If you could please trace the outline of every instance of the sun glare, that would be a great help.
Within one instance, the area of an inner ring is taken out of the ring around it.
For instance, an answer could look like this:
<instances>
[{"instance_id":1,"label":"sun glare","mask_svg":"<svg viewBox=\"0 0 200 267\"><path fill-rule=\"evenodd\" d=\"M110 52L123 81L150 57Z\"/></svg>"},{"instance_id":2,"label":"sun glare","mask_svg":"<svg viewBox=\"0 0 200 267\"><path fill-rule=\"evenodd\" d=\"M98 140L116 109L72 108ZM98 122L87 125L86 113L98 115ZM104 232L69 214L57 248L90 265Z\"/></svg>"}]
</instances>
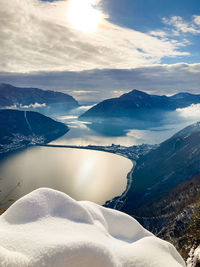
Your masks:
<instances>
[{"instance_id":1,"label":"sun glare","mask_svg":"<svg viewBox=\"0 0 200 267\"><path fill-rule=\"evenodd\" d=\"M103 14L98 10L94 8L94 0L70 0L68 13L67 15L68 19L73 27L79 30L86 32L91 33L97 30L99 25L100 25L103 20Z\"/></svg>"}]
</instances>

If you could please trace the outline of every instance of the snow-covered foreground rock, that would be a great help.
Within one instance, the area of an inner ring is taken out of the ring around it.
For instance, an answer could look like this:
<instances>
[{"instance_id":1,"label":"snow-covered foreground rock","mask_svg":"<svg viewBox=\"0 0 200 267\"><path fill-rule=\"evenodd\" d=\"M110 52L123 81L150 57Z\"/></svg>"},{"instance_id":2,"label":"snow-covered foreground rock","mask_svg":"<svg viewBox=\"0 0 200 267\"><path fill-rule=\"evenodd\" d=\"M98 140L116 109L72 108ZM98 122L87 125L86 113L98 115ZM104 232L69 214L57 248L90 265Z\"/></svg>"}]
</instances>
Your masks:
<instances>
[{"instance_id":1,"label":"snow-covered foreground rock","mask_svg":"<svg viewBox=\"0 0 200 267\"><path fill-rule=\"evenodd\" d=\"M32 192L19 200L10 207L0 218L0 267L23 267L27 266L34 267L50 266L63 267L142 267L146 266L153 267L176 267L185 266L185 263L172 245L157 238L146 230L132 218L126 214L99 206L93 203L84 201L78 202L72 199L65 194L51 189L42 188Z\"/></svg>"},{"instance_id":2,"label":"snow-covered foreground rock","mask_svg":"<svg viewBox=\"0 0 200 267\"><path fill-rule=\"evenodd\" d=\"M193 267L198 266L196 265L200 263L200 246L199 246L195 249L196 248L192 247L189 253L189 258L187 260L187 267Z\"/></svg>"}]
</instances>

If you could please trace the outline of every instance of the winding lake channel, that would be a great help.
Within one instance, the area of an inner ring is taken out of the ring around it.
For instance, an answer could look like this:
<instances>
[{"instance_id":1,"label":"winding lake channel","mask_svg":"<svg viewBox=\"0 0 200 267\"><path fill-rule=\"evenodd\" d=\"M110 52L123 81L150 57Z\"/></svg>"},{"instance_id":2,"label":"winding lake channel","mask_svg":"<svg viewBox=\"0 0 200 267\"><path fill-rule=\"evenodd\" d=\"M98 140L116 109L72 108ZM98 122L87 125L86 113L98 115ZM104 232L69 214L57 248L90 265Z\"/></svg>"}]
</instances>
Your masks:
<instances>
[{"instance_id":1,"label":"winding lake channel","mask_svg":"<svg viewBox=\"0 0 200 267\"><path fill-rule=\"evenodd\" d=\"M132 161L124 157L115 154L104 152L82 149L50 147L41 147L37 146L28 148L23 151L18 152L0 161L0 197L1 207L5 208L11 204L11 202L40 187L47 187L62 191L66 193L77 200L87 200L102 204L116 196L120 195L125 191L127 184L127 175L133 167Z\"/></svg>"}]
</instances>

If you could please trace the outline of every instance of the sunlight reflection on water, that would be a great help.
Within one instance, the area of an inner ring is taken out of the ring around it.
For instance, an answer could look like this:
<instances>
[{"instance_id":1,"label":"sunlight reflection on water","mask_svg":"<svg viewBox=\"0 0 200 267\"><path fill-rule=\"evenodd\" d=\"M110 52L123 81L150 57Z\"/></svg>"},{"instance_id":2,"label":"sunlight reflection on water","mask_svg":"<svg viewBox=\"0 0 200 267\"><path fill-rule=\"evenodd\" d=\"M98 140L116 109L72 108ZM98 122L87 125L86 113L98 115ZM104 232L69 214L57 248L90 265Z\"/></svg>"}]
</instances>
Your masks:
<instances>
[{"instance_id":1,"label":"sunlight reflection on water","mask_svg":"<svg viewBox=\"0 0 200 267\"><path fill-rule=\"evenodd\" d=\"M48 187L65 192L77 200L88 200L93 201L99 204L103 204L107 200L111 199L116 196L122 194L126 187L127 181L127 175L133 165L129 159L113 154L104 152L87 150L63 148L41 147L32 147L16 154L0 162L0 181L1 197L0 201L7 196L7 199L12 198L17 199L37 188L42 187ZM19 183L20 181L20 186L15 186Z\"/></svg>"},{"instance_id":2,"label":"sunlight reflection on water","mask_svg":"<svg viewBox=\"0 0 200 267\"><path fill-rule=\"evenodd\" d=\"M63 116L58 119L65 123L69 126L70 130L67 134L56 140L51 142L51 144L62 145L79 145L83 146L90 145L95 145L108 146L112 144L118 144L126 146L138 145L143 144L157 144L169 138L178 131L191 123L186 121L181 121L178 123L171 122L167 122L166 125L148 128L149 129L136 129L126 128L122 128L121 125L114 125L112 129L112 123L106 126L102 124L97 127L90 122L79 121L75 115L73 118L70 116Z\"/></svg>"}]
</instances>

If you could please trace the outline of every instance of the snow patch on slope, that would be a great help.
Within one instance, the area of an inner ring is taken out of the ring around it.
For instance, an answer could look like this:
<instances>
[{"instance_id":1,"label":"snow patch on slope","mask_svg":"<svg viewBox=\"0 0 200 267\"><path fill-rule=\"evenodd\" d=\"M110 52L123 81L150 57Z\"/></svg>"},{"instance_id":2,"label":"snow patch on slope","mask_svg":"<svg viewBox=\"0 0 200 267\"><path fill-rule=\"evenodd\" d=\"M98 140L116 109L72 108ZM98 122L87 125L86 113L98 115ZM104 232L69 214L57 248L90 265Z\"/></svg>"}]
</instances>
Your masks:
<instances>
[{"instance_id":1,"label":"snow patch on slope","mask_svg":"<svg viewBox=\"0 0 200 267\"><path fill-rule=\"evenodd\" d=\"M200 246L199 246L195 249L196 248L192 247L189 253L189 258L187 260L187 267L193 267L198 266L196 265L200 263Z\"/></svg>"},{"instance_id":2,"label":"snow patch on slope","mask_svg":"<svg viewBox=\"0 0 200 267\"><path fill-rule=\"evenodd\" d=\"M86 201L77 202L65 194L51 189L41 188L30 193L13 204L0 218L0 267L34 267L38 266L75 267L141 267L145 266L160 267L176 267L185 266L185 263L172 245L155 237L155 236L146 230L135 220L131 217L121 212L105 208L93 203Z\"/></svg>"}]
</instances>

